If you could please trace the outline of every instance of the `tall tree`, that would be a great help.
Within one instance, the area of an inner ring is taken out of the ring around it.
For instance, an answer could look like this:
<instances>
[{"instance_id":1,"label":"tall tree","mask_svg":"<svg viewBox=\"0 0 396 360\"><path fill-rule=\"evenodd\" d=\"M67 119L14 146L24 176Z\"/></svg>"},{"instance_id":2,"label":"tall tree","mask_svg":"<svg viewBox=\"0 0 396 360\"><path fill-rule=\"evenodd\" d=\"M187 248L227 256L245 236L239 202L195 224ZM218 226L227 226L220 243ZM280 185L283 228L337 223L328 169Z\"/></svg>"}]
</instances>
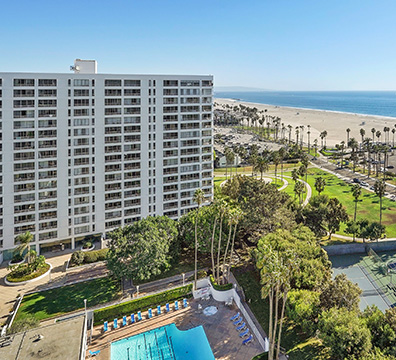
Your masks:
<instances>
[{"instance_id":1,"label":"tall tree","mask_svg":"<svg viewBox=\"0 0 396 360\"><path fill-rule=\"evenodd\" d=\"M349 128L346 129L347 136L347 140L346 143L348 147L349 145L349 138L351 129Z\"/></svg>"},{"instance_id":2,"label":"tall tree","mask_svg":"<svg viewBox=\"0 0 396 360\"><path fill-rule=\"evenodd\" d=\"M202 189L197 189L194 194L193 200L198 206L198 210L196 214L195 225L195 251L194 264L195 262L194 271L194 288L196 291L197 287L197 273L198 253L198 244L197 235L198 231L197 231L199 215L200 215L200 210L201 206L205 199L204 193Z\"/></svg>"},{"instance_id":3,"label":"tall tree","mask_svg":"<svg viewBox=\"0 0 396 360\"><path fill-rule=\"evenodd\" d=\"M220 202L218 209L220 213L220 231L218 243L217 263L217 273L216 280L219 285L220 283L220 262L221 242L223 221L223 217L225 216L229 209L228 205L224 200Z\"/></svg>"},{"instance_id":4,"label":"tall tree","mask_svg":"<svg viewBox=\"0 0 396 360\"><path fill-rule=\"evenodd\" d=\"M163 271L169 268L171 259L170 252L170 247L177 237L177 229L175 221L163 216L156 216L143 219L126 226L118 228L108 234L109 238L108 246L109 250L107 256L107 267L116 277L120 278L124 277L129 279L146 280L154 276L158 275Z\"/></svg>"},{"instance_id":5,"label":"tall tree","mask_svg":"<svg viewBox=\"0 0 396 360\"><path fill-rule=\"evenodd\" d=\"M254 167L254 170L260 172L260 176L261 174L260 180L264 179L263 178L263 173L267 171L268 171L269 168L268 159L262 156L260 156L259 158L258 156L256 163Z\"/></svg>"},{"instance_id":6,"label":"tall tree","mask_svg":"<svg viewBox=\"0 0 396 360\"><path fill-rule=\"evenodd\" d=\"M379 222L381 226L382 222L382 199L386 191L386 186L385 181L381 179L378 180L377 179L374 185L374 190L377 196L379 197L380 201L380 220Z\"/></svg>"},{"instance_id":7,"label":"tall tree","mask_svg":"<svg viewBox=\"0 0 396 360\"><path fill-rule=\"evenodd\" d=\"M319 195L324 191L326 184L326 182L324 178L322 177L317 177L315 180L315 185L314 185Z\"/></svg>"},{"instance_id":8,"label":"tall tree","mask_svg":"<svg viewBox=\"0 0 396 360\"><path fill-rule=\"evenodd\" d=\"M272 160L274 164L275 168L275 184L277 184L277 169L280 162L281 161L280 156L278 151L273 151L272 154Z\"/></svg>"},{"instance_id":9,"label":"tall tree","mask_svg":"<svg viewBox=\"0 0 396 360\"><path fill-rule=\"evenodd\" d=\"M340 202L337 198L331 198L328 203L327 208L327 214L326 214L328 226L329 234L329 239L331 239L332 234L340 229L340 226L341 222L347 222L348 220L348 216L345 208Z\"/></svg>"}]
</instances>

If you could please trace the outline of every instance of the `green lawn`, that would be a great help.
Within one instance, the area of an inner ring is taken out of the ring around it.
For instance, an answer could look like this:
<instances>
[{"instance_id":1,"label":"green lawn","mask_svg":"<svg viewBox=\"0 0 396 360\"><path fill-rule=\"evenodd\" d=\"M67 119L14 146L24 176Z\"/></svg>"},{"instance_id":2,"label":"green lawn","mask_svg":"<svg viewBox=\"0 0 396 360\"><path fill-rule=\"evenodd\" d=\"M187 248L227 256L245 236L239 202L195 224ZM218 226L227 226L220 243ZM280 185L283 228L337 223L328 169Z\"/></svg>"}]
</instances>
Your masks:
<instances>
[{"instance_id":1,"label":"green lawn","mask_svg":"<svg viewBox=\"0 0 396 360\"><path fill-rule=\"evenodd\" d=\"M27 314L33 315L40 320L62 315L69 312L84 308L84 299L87 299L87 306L90 307L117 299L120 295L120 283L106 277L93 280L44 291L31 294L24 297L21 305L16 316L16 321L22 318Z\"/></svg>"},{"instance_id":2,"label":"green lawn","mask_svg":"<svg viewBox=\"0 0 396 360\"><path fill-rule=\"evenodd\" d=\"M353 219L355 203L351 191L352 185L345 182L339 179L335 176L317 168L309 168L307 180L312 189L312 196L317 195L317 192L314 186L315 180L318 176L325 178L326 182L326 186L323 193L329 196L338 198L346 208L350 219ZM372 221L374 220L379 221L379 212L380 208L379 203L379 199L374 193L364 189L362 189L362 194L357 206L357 220L365 218ZM387 237L396 237L396 202L393 202L383 197L382 217L384 226L386 224L386 233ZM291 184L284 190L287 192L293 194L293 187ZM338 234L349 235L344 232L345 226L344 224ZM285 175L290 175L290 173L285 173Z\"/></svg>"},{"instance_id":3,"label":"green lawn","mask_svg":"<svg viewBox=\"0 0 396 360\"><path fill-rule=\"evenodd\" d=\"M322 359L321 354L322 347L320 340L313 337L308 337L300 331L299 327L292 323L287 318L283 326L281 346L286 349L290 359L297 360L317 360ZM267 300L262 300L260 295L261 289L258 273L252 270L249 271L237 269L233 272L239 284L239 285L243 287L246 299L249 303L249 305L255 316L265 331L268 331L269 306ZM266 357L262 357L262 359L266 359Z\"/></svg>"}]
</instances>

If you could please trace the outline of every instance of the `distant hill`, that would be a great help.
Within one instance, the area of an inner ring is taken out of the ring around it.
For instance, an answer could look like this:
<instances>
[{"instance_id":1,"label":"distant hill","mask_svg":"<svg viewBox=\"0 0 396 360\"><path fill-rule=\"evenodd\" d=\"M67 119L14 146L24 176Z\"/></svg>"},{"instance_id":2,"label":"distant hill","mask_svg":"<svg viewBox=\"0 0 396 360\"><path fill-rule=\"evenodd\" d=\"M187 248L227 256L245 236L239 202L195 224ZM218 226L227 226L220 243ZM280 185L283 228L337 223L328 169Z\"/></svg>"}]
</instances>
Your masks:
<instances>
[{"instance_id":1,"label":"distant hill","mask_svg":"<svg viewBox=\"0 0 396 360\"><path fill-rule=\"evenodd\" d=\"M267 89L249 87L237 86L215 86L214 89L215 92L251 92L268 91L272 91Z\"/></svg>"}]
</instances>

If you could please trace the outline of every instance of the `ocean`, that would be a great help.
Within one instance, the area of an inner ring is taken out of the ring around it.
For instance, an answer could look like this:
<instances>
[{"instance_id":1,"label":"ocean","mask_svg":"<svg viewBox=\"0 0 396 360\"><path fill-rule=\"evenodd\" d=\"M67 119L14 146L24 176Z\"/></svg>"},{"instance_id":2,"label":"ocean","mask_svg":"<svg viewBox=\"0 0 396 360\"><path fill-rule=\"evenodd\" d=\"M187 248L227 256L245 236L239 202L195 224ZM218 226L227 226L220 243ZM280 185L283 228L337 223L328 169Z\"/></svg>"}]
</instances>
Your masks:
<instances>
[{"instance_id":1,"label":"ocean","mask_svg":"<svg viewBox=\"0 0 396 360\"><path fill-rule=\"evenodd\" d=\"M215 98L220 98L235 99L247 102L251 102L264 104L309 109L323 110L370 115L392 117L396 117L396 90L394 91L292 91L272 91L250 92L214 92Z\"/></svg>"}]
</instances>

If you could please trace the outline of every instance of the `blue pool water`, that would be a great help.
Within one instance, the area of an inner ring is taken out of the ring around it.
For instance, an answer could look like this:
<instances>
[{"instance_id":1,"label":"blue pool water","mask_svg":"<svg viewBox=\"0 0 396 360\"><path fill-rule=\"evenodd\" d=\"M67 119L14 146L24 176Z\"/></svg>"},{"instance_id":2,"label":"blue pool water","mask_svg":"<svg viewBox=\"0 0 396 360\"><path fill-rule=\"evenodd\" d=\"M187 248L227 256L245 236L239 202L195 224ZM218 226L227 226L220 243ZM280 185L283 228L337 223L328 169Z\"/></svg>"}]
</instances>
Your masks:
<instances>
[{"instance_id":1,"label":"blue pool water","mask_svg":"<svg viewBox=\"0 0 396 360\"><path fill-rule=\"evenodd\" d=\"M174 323L150 331L117 341L111 344L111 360L215 360L203 327L199 326L186 331L179 331Z\"/></svg>"}]
</instances>

